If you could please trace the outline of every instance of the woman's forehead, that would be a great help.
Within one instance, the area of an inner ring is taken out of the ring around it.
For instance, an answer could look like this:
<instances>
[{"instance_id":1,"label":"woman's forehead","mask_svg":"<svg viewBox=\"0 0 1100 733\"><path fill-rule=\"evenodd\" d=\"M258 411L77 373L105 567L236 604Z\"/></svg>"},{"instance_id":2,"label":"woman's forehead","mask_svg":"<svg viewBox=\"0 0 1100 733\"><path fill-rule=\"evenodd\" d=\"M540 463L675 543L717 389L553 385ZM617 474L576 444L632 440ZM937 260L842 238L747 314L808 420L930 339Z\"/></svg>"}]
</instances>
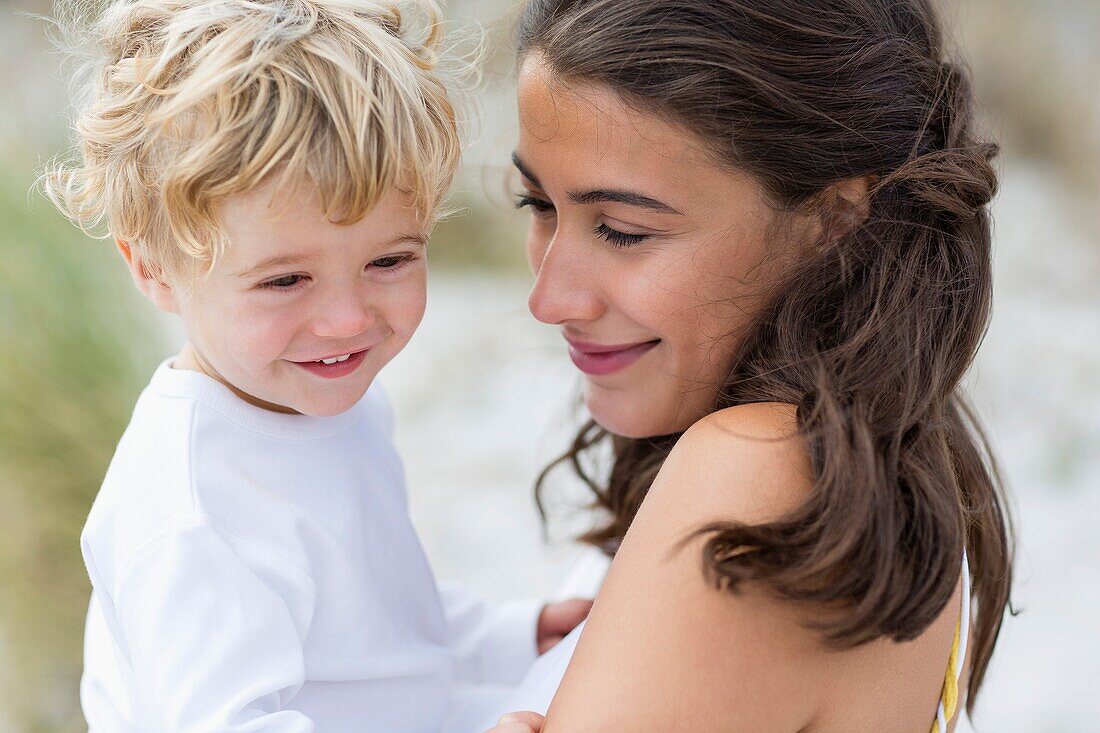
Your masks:
<instances>
[{"instance_id":1,"label":"woman's forehead","mask_svg":"<svg viewBox=\"0 0 1100 733\"><path fill-rule=\"evenodd\" d=\"M661 201L682 213L694 211L706 214L708 218L734 205L756 205L763 195L759 186L749 177L717 163L701 141L682 126L655 113L634 108L611 89L600 85L563 79L534 55L524 60L519 79L519 109L520 137L515 156L518 168L528 181L550 194L629 189Z\"/></svg>"},{"instance_id":2,"label":"woman's forehead","mask_svg":"<svg viewBox=\"0 0 1100 733\"><path fill-rule=\"evenodd\" d=\"M572 150L591 159L604 160L610 158L657 166L677 162L692 165L705 155L699 143L690 133L655 113L642 111L629 105L611 89L600 85L563 79L536 57L526 59L519 77L519 120L523 142L556 149L560 152Z\"/></svg>"}]
</instances>

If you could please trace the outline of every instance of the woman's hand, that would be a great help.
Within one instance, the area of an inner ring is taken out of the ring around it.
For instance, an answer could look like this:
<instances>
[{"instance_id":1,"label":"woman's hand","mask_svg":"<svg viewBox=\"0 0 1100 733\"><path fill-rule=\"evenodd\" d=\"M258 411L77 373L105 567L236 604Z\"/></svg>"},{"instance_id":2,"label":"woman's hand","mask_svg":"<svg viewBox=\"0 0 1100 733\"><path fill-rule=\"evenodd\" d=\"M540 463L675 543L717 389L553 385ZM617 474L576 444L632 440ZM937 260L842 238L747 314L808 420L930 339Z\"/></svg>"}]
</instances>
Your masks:
<instances>
[{"instance_id":1,"label":"woman's hand","mask_svg":"<svg viewBox=\"0 0 1100 733\"><path fill-rule=\"evenodd\" d=\"M537 625L537 651L541 655L553 647L586 618L592 606L593 602L589 600L579 599L572 599L545 606L540 614Z\"/></svg>"},{"instance_id":2,"label":"woman's hand","mask_svg":"<svg viewBox=\"0 0 1100 733\"><path fill-rule=\"evenodd\" d=\"M542 728L544 717L534 712L517 712L504 715L498 722L497 726L491 729L485 733L539 733Z\"/></svg>"}]
</instances>

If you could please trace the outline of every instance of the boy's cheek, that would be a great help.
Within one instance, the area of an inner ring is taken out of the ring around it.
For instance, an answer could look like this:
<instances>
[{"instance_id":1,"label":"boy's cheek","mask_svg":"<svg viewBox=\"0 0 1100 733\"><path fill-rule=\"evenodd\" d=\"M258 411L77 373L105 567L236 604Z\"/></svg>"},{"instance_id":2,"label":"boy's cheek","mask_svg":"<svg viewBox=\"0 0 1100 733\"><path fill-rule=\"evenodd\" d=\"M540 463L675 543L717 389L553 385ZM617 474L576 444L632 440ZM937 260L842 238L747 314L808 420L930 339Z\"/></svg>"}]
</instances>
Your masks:
<instances>
[{"instance_id":1,"label":"boy's cheek","mask_svg":"<svg viewBox=\"0 0 1100 733\"><path fill-rule=\"evenodd\" d=\"M401 313L401 321L406 338L410 337L422 321L426 311L427 301L427 289L426 268L422 267L419 277L411 281L402 295L397 307Z\"/></svg>"},{"instance_id":2,"label":"boy's cheek","mask_svg":"<svg viewBox=\"0 0 1100 733\"><path fill-rule=\"evenodd\" d=\"M264 298L244 297L219 298L204 305L202 317L212 327L225 333L230 344L236 343L243 346L251 342L268 343L268 349L282 337L287 336L303 325L305 311L302 303L289 299L283 303L264 302Z\"/></svg>"},{"instance_id":3,"label":"boy's cheek","mask_svg":"<svg viewBox=\"0 0 1100 733\"><path fill-rule=\"evenodd\" d=\"M198 303L191 301L181 314L187 335L192 344L209 359L227 372L263 370L262 362L269 362L281 356L289 342L292 324L278 314L256 313L245 304L230 301Z\"/></svg>"}]
</instances>

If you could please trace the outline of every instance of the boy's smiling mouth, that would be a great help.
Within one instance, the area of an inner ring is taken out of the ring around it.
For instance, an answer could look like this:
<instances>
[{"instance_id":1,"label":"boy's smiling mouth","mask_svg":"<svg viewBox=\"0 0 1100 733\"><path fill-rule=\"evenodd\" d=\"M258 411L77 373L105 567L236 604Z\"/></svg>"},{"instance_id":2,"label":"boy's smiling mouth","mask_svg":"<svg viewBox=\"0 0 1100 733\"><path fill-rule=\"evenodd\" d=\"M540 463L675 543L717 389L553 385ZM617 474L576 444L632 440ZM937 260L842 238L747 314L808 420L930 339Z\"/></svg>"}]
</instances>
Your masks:
<instances>
[{"instance_id":1,"label":"boy's smiling mouth","mask_svg":"<svg viewBox=\"0 0 1100 733\"><path fill-rule=\"evenodd\" d=\"M364 360L365 356L370 349L369 348L333 356L325 357L321 359L305 361L291 361L296 365L317 376L332 379L348 375L355 371Z\"/></svg>"}]
</instances>

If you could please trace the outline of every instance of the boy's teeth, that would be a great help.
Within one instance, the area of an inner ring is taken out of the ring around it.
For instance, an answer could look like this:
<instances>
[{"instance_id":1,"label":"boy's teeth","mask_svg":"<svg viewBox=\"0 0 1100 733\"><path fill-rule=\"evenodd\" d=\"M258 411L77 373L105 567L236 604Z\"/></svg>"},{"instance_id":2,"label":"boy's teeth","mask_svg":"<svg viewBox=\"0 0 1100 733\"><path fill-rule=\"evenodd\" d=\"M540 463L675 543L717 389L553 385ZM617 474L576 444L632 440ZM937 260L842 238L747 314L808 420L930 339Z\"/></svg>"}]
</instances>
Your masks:
<instances>
[{"instance_id":1,"label":"boy's teeth","mask_svg":"<svg viewBox=\"0 0 1100 733\"><path fill-rule=\"evenodd\" d=\"M329 359L324 359L318 361L320 362L329 365L345 361L350 357L350 354L340 356Z\"/></svg>"}]
</instances>

